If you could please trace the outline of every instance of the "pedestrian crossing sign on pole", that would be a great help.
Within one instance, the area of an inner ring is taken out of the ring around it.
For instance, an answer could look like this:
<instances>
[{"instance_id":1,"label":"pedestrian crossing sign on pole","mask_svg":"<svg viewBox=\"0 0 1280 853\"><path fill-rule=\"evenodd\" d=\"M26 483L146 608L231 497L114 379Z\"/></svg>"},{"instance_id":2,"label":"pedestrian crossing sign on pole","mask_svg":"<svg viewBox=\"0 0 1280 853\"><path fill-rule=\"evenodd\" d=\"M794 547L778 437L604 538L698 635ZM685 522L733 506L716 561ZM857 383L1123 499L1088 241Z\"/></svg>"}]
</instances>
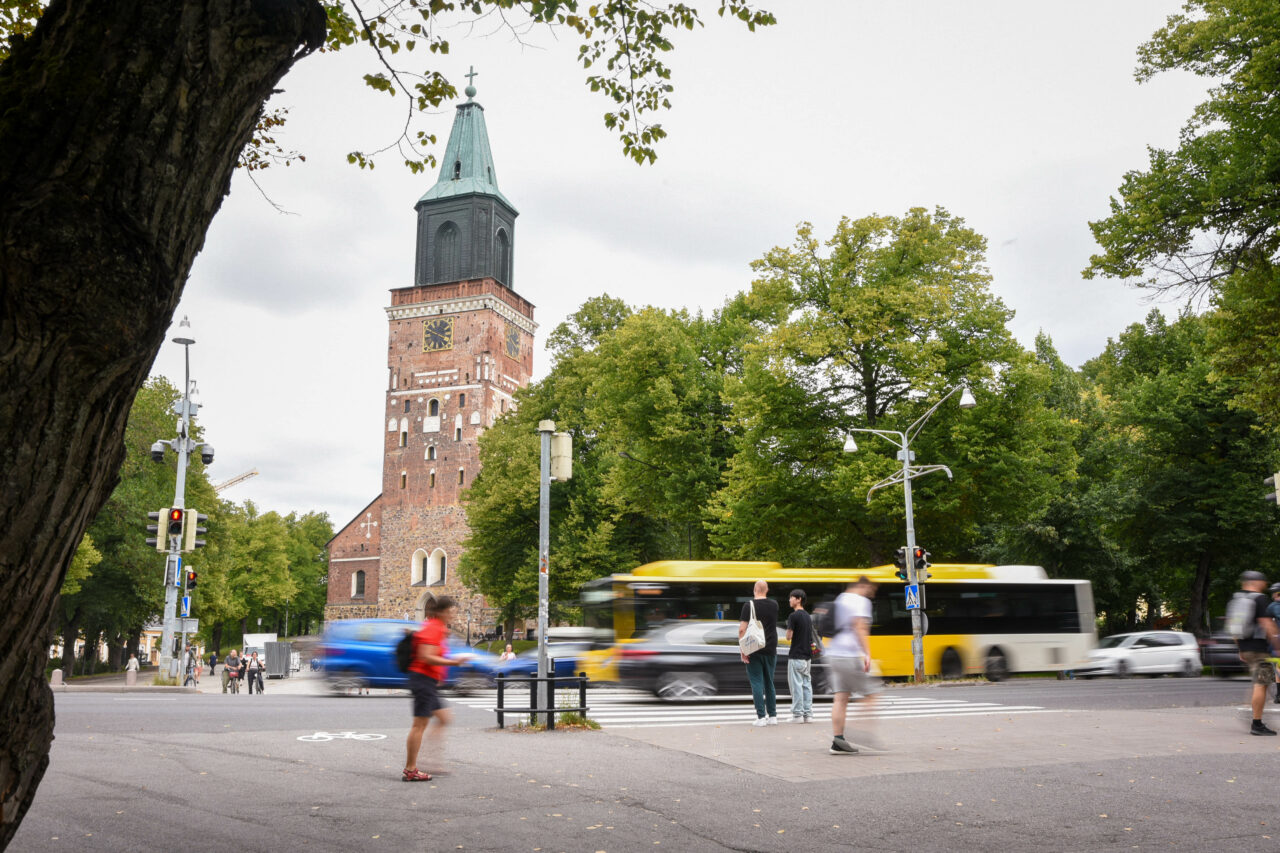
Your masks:
<instances>
[{"instance_id":1,"label":"pedestrian crossing sign on pole","mask_svg":"<svg viewBox=\"0 0 1280 853\"><path fill-rule=\"evenodd\" d=\"M920 605L919 584L912 584L905 587L906 599L906 610L920 609Z\"/></svg>"},{"instance_id":2,"label":"pedestrian crossing sign on pole","mask_svg":"<svg viewBox=\"0 0 1280 853\"><path fill-rule=\"evenodd\" d=\"M183 595L182 600L181 617L190 617L190 596Z\"/></svg>"}]
</instances>

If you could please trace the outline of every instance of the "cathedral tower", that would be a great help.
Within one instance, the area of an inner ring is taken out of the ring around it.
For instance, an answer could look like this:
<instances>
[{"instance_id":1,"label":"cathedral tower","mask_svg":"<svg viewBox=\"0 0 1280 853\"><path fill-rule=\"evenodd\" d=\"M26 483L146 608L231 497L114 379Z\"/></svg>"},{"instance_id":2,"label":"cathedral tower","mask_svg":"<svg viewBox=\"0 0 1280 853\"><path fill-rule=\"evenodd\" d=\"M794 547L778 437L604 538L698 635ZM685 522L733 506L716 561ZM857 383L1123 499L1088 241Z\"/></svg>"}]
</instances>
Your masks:
<instances>
[{"instance_id":1,"label":"cathedral tower","mask_svg":"<svg viewBox=\"0 0 1280 853\"><path fill-rule=\"evenodd\" d=\"M474 101L475 88L467 86L468 100L458 106L437 181L417 202L418 227L413 285L393 290L386 314L389 323L382 493L330 541L330 581L326 619L372 616L420 618L427 599L447 592L466 606L476 600L457 581L455 570L468 530L460 498L479 470L477 440L487 426L513 406L513 393L528 383L532 373L533 305L514 291L513 274L515 209L499 190L481 104Z\"/></svg>"}]
</instances>

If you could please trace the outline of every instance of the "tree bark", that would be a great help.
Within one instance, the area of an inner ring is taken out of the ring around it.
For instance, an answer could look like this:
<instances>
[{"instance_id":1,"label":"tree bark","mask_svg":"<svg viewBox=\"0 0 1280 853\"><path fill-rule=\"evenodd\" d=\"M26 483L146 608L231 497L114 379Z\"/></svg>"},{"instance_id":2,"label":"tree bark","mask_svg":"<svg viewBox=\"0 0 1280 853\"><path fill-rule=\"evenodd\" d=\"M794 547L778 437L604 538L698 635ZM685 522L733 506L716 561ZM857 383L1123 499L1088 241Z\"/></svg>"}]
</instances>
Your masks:
<instances>
[{"instance_id":1,"label":"tree bark","mask_svg":"<svg viewBox=\"0 0 1280 853\"><path fill-rule=\"evenodd\" d=\"M54 721L52 696L43 676L47 639L60 585L80 537L118 479L127 414L162 342L195 255L227 190L239 150L249 141L263 103L294 62L324 41L324 12L315 0L52 0L33 35L16 43L0 69L0 303L0 598L7 605L0 623L0 714L8 735L0 743L0 849L9 844L47 766Z\"/></svg>"},{"instance_id":2,"label":"tree bark","mask_svg":"<svg viewBox=\"0 0 1280 853\"><path fill-rule=\"evenodd\" d=\"M221 648L223 627L221 623L213 625L211 636L211 643L214 651L221 656Z\"/></svg>"}]
</instances>

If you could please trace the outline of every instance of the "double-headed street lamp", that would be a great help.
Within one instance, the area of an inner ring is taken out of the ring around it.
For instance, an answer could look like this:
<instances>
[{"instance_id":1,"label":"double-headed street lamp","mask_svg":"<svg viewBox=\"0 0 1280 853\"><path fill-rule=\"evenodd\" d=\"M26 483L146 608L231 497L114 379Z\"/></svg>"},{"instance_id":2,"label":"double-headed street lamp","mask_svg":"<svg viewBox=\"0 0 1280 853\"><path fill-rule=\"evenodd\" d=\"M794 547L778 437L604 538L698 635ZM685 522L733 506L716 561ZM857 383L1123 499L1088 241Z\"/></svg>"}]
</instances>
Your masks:
<instances>
[{"instance_id":1,"label":"double-headed street lamp","mask_svg":"<svg viewBox=\"0 0 1280 853\"><path fill-rule=\"evenodd\" d=\"M910 443L937 409L958 391L962 392L959 404L962 409L971 409L977 404L966 385L957 385L952 388L922 416L904 431L859 428L849 429L850 433L868 433L876 435L898 448L897 457L902 464L901 470L873 485L868 491L867 500L870 504L871 495L880 488L901 483L904 488L906 527L906 567L908 585L916 590L915 606L908 600L912 622L912 647L915 682L924 680L923 622L918 591L921 578L918 573L911 484L913 478L937 471L945 471L950 481L952 474L946 465L913 466L914 454L910 449ZM857 444L850 434L846 439L843 449L846 453L857 452Z\"/></svg>"}]
</instances>

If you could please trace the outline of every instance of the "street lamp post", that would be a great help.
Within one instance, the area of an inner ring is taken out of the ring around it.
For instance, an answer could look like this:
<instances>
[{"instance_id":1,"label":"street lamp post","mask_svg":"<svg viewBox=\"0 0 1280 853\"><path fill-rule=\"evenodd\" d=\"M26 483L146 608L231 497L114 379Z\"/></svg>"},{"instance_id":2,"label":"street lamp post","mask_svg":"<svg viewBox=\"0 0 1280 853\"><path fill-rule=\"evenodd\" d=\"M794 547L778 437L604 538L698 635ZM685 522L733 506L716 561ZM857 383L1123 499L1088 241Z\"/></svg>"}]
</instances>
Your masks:
<instances>
[{"instance_id":1,"label":"street lamp post","mask_svg":"<svg viewBox=\"0 0 1280 853\"><path fill-rule=\"evenodd\" d=\"M908 584L917 588L920 581L914 558L916 546L913 512L911 479L938 471L944 471L950 480L953 474L946 465L913 466L914 454L910 449L910 443L937 409L958 391L962 391L960 405L962 409L971 409L977 404L966 385L957 385L950 390L922 416L904 431L898 431L861 428L849 429L850 433L871 433L898 447L897 458L902 464L901 470L873 485L866 496L869 504L874 491L884 487L901 483L904 489L907 559L906 567ZM914 678L916 682L924 681L923 628L923 613L921 607L911 609ZM857 445L850 434L843 447L845 453L857 452Z\"/></svg>"},{"instance_id":2,"label":"street lamp post","mask_svg":"<svg viewBox=\"0 0 1280 853\"><path fill-rule=\"evenodd\" d=\"M165 448L172 448L178 455L173 507L185 509L185 482L189 454L200 448L202 460L207 464L213 462L214 450L211 445L195 442L191 437L191 420L200 406L191 400L194 384L190 378L190 346L195 343L188 318L184 316L172 341L184 346L184 373L183 396L178 409L177 438L157 441L151 447L152 458L158 462L163 461ZM182 535L169 535L169 548L166 560L165 581L165 605L161 644L160 671L172 677L177 675L176 665L171 649L175 628L176 609L179 590L183 582L181 570ZM182 633L185 646L186 622L184 618ZM187 523L196 524L194 517Z\"/></svg>"}]
</instances>

